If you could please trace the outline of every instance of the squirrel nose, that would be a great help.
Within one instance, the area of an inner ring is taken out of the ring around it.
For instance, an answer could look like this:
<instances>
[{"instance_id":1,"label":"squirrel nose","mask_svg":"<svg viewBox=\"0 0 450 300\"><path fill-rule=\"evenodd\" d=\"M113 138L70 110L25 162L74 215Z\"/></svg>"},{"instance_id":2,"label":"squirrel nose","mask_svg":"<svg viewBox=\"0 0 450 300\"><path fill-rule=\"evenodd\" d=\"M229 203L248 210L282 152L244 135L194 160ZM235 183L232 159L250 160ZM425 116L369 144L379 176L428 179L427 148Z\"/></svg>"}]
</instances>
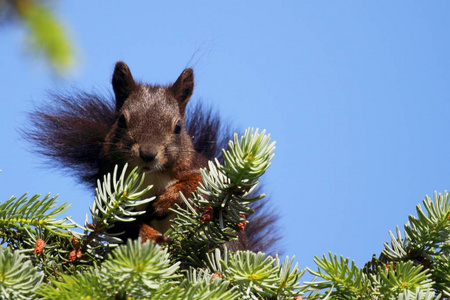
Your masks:
<instances>
[{"instance_id":1,"label":"squirrel nose","mask_svg":"<svg viewBox=\"0 0 450 300\"><path fill-rule=\"evenodd\" d=\"M147 163L150 163L154 161L156 157L156 153L155 155L152 151L149 151L145 149L141 148L139 151L139 154L142 160Z\"/></svg>"}]
</instances>

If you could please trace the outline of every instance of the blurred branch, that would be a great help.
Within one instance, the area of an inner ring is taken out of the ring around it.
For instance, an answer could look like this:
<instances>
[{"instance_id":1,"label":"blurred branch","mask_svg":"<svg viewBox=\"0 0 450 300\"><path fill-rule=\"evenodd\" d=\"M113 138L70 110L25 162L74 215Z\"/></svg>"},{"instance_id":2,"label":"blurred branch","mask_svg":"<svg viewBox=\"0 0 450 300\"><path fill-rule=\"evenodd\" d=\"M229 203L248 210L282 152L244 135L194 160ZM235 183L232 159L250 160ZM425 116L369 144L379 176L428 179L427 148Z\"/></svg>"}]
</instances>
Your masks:
<instances>
[{"instance_id":1,"label":"blurred branch","mask_svg":"<svg viewBox=\"0 0 450 300\"><path fill-rule=\"evenodd\" d=\"M74 60L73 47L66 33L61 24L54 16L52 11L43 3L47 1L29 0L0 0L0 25L18 20L19 24L24 25L27 30L26 43L28 51L40 57L44 58L58 75L63 75L73 64Z\"/></svg>"}]
</instances>

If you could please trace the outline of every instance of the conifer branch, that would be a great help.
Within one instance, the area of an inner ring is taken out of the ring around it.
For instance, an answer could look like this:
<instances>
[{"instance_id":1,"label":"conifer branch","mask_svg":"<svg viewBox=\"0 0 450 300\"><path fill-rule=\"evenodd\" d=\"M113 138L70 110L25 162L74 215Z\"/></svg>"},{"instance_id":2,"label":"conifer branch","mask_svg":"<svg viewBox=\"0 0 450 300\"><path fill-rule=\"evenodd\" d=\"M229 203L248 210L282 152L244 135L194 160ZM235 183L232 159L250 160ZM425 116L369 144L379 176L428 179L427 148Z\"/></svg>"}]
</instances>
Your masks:
<instances>
[{"instance_id":1,"label":"conifer branch","mask_svg":"<svg viewBox=\"0 0 450 300\"><path fill-rule=\"evenodd\" d=\"M53 280L53 286L44 286L40 289L39 294L45 297L53 299L72 299L76 294L78 298L82 295L89 296L95 295L99 299L109 299L116 298L123 299L127 298L138 299L150 298L163 285L174 285L181 276L174 273L179 269L179 263L170 264L169 256L168 252L152 242L143 242L139 239L134 241L129 240L126 245L122 245L114 249L108 256L104 263L97 268L70 276L64 276L59 280Z\"/></svg>"},{"instance_id":2,"label":"conifer branch","mask_svg":"<svg viewBox=\"0 0 450 300\"><path fill-rule=\"evenodd\" d=\"M416 207L418 217L409 216L409 222L405 224L403 236L399 228L396 229L396 236L390 231L391 240L390 244L385 243L385 248L379 258L374 257L362 270L352 262L350 267L348 259L340 258L330 255L321 259L316 257L315 261L318 266L318 271L308 271L318 278L310 282L305 282L305 290L309 292L308 299L325 299L332 297L343 299L449 299L450 293L450 260L449 256L450 236L450 195L446 191L443 195L435 193L432 201L428 196L423 202L424 210L420 204Z\"/></svg>"},{"instance_id":3,"label":"conifer branch","mask_svg":"<svg viewBox=\"0 0 450 300\"><path fill-rule=\"evenodd\" d=\"M294 258L289 259L287 256L282 264L277 255L276 257L268 256L261 252L257 253L246 251L229 252L226 247L222 250L217 248L214 252L208 254L207 261L207 266L210 271L223 280L231 282L231 287L238 290L243 299L290 299L301 295L299 279L305 272L298 269L298 263L293 266Z\"/></svg>"},{"instance_id":4,"label":"conifer branch","mask_svg":"<svg viewBox=\"0 0 450 300\"><path fill-rule=\"evenodd\" d=\"M235 238L236 233L245 226L245 216L252 213L247 204L262 198L248 196L270 163L274 146L263 132L250 130L239 141L236 135L234 142L230 142L230 149L224 164L211 164L211 172L202 171L204 179L201 187L203 195L210 197L206 200L198 193L200 202L196 203L186 199L186 210L191 210L191 216L183 215L185 222L174 222L172 237L183 245L184 254L191 248L192 256L191 262L200 261L197 266L206 266L206 254L216 249L216 263L222 274L207 268L180 268L188 259L174 249L174 243L163 248L151 242L142 243L138 240L117 247L118 239L113 235L105 232L117 222L128 222L144 212L134 210L136 206L148 203L151 199L140 199L151 187L142 187L143 175L137 168L128 173L126 166L118 175L117 167L114 173L105 177L103 183L99 182L94 203L91 209L92 223L78 226L84 230L84 234L69 230L77 224L71 223L65 235L56 235L54 230L32 231L34 227L26 225L23 229L27 234L27 239L16 243L31 250L34 245L35 252L30 257L36 271L41 269L46 284L39 287L38 294L44 298L69 299L95 295L103 299L113 298L146 299L287 299L298 294L300 272L287 257L283 264L277 257L273 258L262 253L241 252L229 253L225 248L223 257L217 246ZM205 235L192 238L181 235L193 227L188 224L193 215L195 219L193 226L208 227ZM217 212L213 212L210 220L205 220L205 207L212 204ZM11 212L10 205L20 207L21 201L13 205L11 201L4 204L6 212ZM200 245L203 249L197 257L192 249ZM28 207L39 207L34 197ZM56 209L51 216L63 211Z\"/></svg>"},{"instance_id":5,"label":"conifer branch","mask_svg":"<svg viewBox=\"0 0 450 300\"><path fill-rule=\"evenodd\" d=\"M440 252L446 253L450 253L450 194L445 190L444 195L440 194L434 193L433 202L427 195L423 201L426 213L420 204L416 206L418 217L413 216L409 216L409 222L405 224L404 229L405 238L402 237L400 232L397 227L397 238L395 238L391 232L391 247L386 243L383 253L387 258L395 261L407 259L416 259L420 260L429 259L434 255Z\"/></svg>"},{"instance_id":6,"label":"conifer branch","mask_svg":"<svg viewBox=\"0 0 450 300\"><path fill-rule=\"evenodd\" d=\"M418 289L422 291L431 290L434 282L429 278L429 272L419 265L415 265L411 260L407 262L399 262L395 264L392 263L385 266L378 266L378 271L376 275L372 274L370 275L373 283L373 294L378 294L383 296L392 295L407 294L406 291L413 292Z\"/></svg>"},{"instance_id":7,"label":"conifer branch","mask_svg":"<svg viewBox=\"0 0 450 300\"><path fill-rule=\"evenodd\" d=\"M134 168L127 176L127 163L121 172L120 177L117 177L118 170L118 166L115 167L112 177L110 173L104 176L103 182L98 181L94 203L90 210L92 215L93 223L97 224L101 223L107 229L116 222L129 222L134 221L136 216L144 214L146 212L134 210L134 207L149 203L154 197L147 199L139 199L153 186L142 187L145 176L145 174L139 171L139 168Z\"/></svg>"},{"instance_id":8,"label":"conifer branch","mask_svg":"<svg viewBox=\"0 0 450 300\"><path fill-rule=\"evenodd\" d=\"M317 270L307 269L317 278L300 286L299 280L303 273L287 256L283 262L278 258L248 251L230 252L223 244L234 239L237 233L245 227L247 216L252 213L249 204L262 198L249 195L269 165L274 147L264 132L248 130L240 140L236 136L224 153L225 163L211 162L209 171L202 170L202 183L196 193L182 196L186 206L174 208L176 216L168 233L173 240L166 245L160 246L150 242L130 241L125 245L118 246L119 238L106 232L117 222L130 222L143 212L133 209L153 199L140 199L151 187L142 187L143 175L137 168L128 173L126 166L119 175L117 168L99 184L91 211L93 223L78 226L68 218L56 219L68 206L64 204L56 206L56 197L12 198L0 205L0 236L4 245L17 250L13 251L2 247L0 254L0 276L6 280L0 281L0 298L29 299L42 297L53 299L69 299L95 296L99 299L208 299L233 300L237 299L288 300L305 298L309 300L318 299L408 299L425 300L450 298L450 196L446 191L443 195L435 193L433 200L427 198L417 208L417 217L411 215L403 233L397 226L396 235L390 232L391 239L379 258L374 257L364 268L360 268L352 261L331 254L315 259ZM75 226L82 227L84 233L73 231Z\"/></svg>"},{"instance_id":9,"label":"conifer branch","mask_svg":"<svg viewBox=\"0 0 450 300\"><path fill-rule=\"evenodd\" d=\"M209 250L231 240L236 239L236 234L245 228L246 217L253 213L248 204L263 198L264 195L253 197L249 196L257 185L260 178L268 168L273 157L274 145L264 130L260 134L257 130L247 129L244 135L239 139L236 133L233 141L229 142L229 150L223 150L224 164L220 164L218 160L209 163L209 170L201 169L202 180L197 191L193 194L191 199L186 198L187 195L181 195L186 208L178 206L173 210L177 216L172 221L172 227L166 234L172 238L171 249L179 254L177 259L199 266Z\"/></svg>"},{"instance_id":10,"label":"conifer branch","mask_svg":"<svg viewBox=\"0 0 450 300\"><path fill-rule=\"evenodd\" d=\"M338 257L329 253L328 257L324 256L321 258L315 257L314 262L318 265L318 270L315 271L308 269L311 274L324 280L319 281L305 282L309 290L314 291L318 291L323 290L322 295L341 297L344 299L357 299L361 297L367 296L367 291L370 285L370 282L362 269L358 268L353 260L349 266L349 258L344 259L342 256L338 259ZM323 299L319 297L311 299Z\"/></svg>"},{"instance_id":11,"label":"conifer branch","mask_svg":"<svg viewBox=\"0 0 450 300\"><path fill-rule=\"evenodd\" d=\"M40 195L35 195L30 198L25 194L18 198L12 197L5 202L0 204L0 228L5 228L0 231L0 237L3 239L2 244L6 239L23 235L36 235L39 230L47 230L56 235L69 237L70 235L67 230L75 227L68 217L59 220L54 219L69 208L66 202L58 206L56 204L57 195L51 198L49 194L39 200Z\"/></svg>"},{"instance_id":12,"label":"conifer branch","mask_svg":"<svg viewBox=\"0 0 450 300\"><path fill-rule=\"evenodd\" d=\"M13 251L7 248L0 248L0 299L37 299L35 292L43 280L44 275L32 266L31 261L23 254L21 254L17 251Z\"/></svg>"},{"instance_id":13,"label":"conifer branch","mask_svg":"<svg viewBox=\"0 0 450 300\"><path fill-rule=\"evenodd\" d=\"M133 208L148 203L155 198L140 199L152 186L142 187L146 175L136 167L130 172L127 171L129 165L126 164L118 177L118 166L116 165L113 173L105 175L103 182L98 181L94 202L90 210L92 218L92 223L85 222L84 231L84 235L77 235L81 241L80 248L83 252L98 258L102 259L105 253L107 247L114 247L123 242L118 236L122 233L108 233L107 230L113 227L116 222L129 222L134 221L136 216L142 215L146 211L138 211Z\"/></svg>"}]
</instances>

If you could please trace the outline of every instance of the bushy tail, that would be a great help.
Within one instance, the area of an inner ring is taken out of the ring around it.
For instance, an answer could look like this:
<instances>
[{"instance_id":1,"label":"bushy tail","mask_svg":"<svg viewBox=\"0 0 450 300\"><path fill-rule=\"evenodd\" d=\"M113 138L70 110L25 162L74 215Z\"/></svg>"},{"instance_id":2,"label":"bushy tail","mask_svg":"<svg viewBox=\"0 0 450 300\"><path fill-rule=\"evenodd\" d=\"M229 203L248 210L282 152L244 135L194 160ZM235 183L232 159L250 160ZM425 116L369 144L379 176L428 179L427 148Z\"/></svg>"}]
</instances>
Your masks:
<instances>
[{"instance_id":1,"label":"bushy tail","mask_svg":"<svg viewBox=\"0 0 450 300\"><path fill-rule=\"evenodd\" d=\"M99 169L98 162L98 156L101 151L105 137L115 121L114 101L112 96L107 96L75 90L71 93L59 94L53 93L48 95L50 101L36 107L29 115L31 126L21 131L22 136L34 145L33 150L46 157L49 163L57 169L63 169L75 175L79 181L95 187Z\"/></svg>"}]
</instances>

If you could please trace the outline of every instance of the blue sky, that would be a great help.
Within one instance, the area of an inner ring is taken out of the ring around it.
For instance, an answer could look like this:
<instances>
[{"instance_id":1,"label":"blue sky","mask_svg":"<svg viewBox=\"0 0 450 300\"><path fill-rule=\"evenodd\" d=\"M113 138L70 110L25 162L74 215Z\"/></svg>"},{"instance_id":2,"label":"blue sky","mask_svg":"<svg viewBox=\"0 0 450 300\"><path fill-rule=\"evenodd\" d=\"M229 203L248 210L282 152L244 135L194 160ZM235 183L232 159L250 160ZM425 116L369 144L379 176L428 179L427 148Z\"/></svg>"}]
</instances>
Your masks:
<instances>
[{"instance_id":1,"label":"blue sky","mask_svg":"<svg viewBox=\"0 0 450 300\"><path fill-rule=\"evenodd\" d=\"M74 203L68 212L75 220L82 222L94 195L65 174L47 168L41 158L28 152L26 143L20 139L17 129L22 126L33 103L41 101L48 90L73 86L88 90L108 90L115 61L122 60L129 65L135 77L147 82L170 83L188 66L194 66L196 85L193 99L208 102L218 109L223 117L237 128L257 127L268 131L277 143L276 156L263 181L275 209L282 216L279 223L284 238L279 247L288 255L295 255L301 267L313 266L312 258L330 252L354 259L361 268L374 253L378 255L389 238L388 231L404 224L426 194L449 189L450 178L449 127L450 95L449 91L450 1L286 1L277 3L270 1L146 1L120 2L104 1L62 1L57 3L56 13L66 26L76 47L77 66L65 79L57 78L40 62L25 53L23 47L23 30L17 26L0 27L0 108L1 112L0 201L26 193L59 194L59 200Z\"/></svg>"}]
</instances>

